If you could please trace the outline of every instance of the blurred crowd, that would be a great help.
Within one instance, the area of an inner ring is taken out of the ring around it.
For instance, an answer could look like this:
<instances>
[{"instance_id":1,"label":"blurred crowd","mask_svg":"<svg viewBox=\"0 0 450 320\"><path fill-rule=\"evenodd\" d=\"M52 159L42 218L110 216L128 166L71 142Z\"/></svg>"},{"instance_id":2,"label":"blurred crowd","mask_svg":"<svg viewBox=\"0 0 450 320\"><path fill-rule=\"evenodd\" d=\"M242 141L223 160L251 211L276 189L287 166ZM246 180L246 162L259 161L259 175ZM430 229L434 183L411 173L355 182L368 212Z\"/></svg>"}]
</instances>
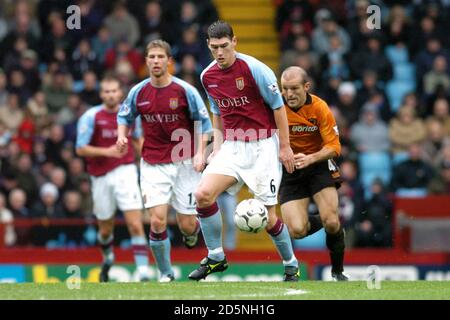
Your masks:
<instances>
[{"instance_id":1,"label":"blurred crowd","mask_svg":"<svg viewBox=\"0 0 450 320\"><path fill-rule=\"evenodd\" d=\"M277 5L275 26L278 32L282 52L279 71L290 65L299 65L308 71L313 85L312 92L326 100L336 116L343 146L339 162L345 182L339 190L341 218L350 235L352 246L390 246L391 242L392 195L415 197L431 194L450 194L450 59L448 31L450 27L450 1L411 1L351 0L331 1L273 0ZM13 245L18 239L11 224L14 218L91 218L92 203L89 178L85 172L84 161L74 154L77 120L86 109L100 103L98 82L105 73L113 72L119 77L126 92L133 84L147 76L143 53L147 42L161 37L171 43L176 63L171 66L172 72L195 86L203 93L199 79L200 72L211 60L205 40L206 27L218 18L218 13L211 0L117 1L97 0L5 0L0 2L0 221L7 224L6 245ZM81 29L69 29L66 24L68 6L79 5L81 16ZM366 9L371 3L380 7L380 28L374 28Z\"/></svg>"},{"instance_id":2,"label":"blurred crowd","mask_svg":"<svg viewBox=\"0 0 450 320\"><path fill-rule=\"evenodd\" d=\"M204 40L207 26L218 18L218 13L210 0L183 1L173 0L156 1L58 0L20 0L16 1L2 0L0 4L0 221L6 224L6 245L17 243L17 236L12 225L13 219L26 218L53 219L67 218L92 219L92 202L89 177L86 173L84 161L76 156L74 150L77 119L90 107L99 104L99 81L105 73L114 73L119 77L126 93L138 81L148 76L144 58L145 45L151 40L161 38L171 43L176 63L171 66L171 72L198 87L200 73L210 60L208 49ZM66 23L73 12L65 13L69 5L78 5L81 14L80 29L70 29Z\"/></svg>"},{"instance_id":3,"label":"blurred crowd","mask_svg":"<svg viewBox=\"0 0 450 320\"><path fill-rule=\"evenodd\" d=\"M351 246L390 246L392 237L391 222L393 196L421 197L433 194L450 195L450 117L449 113L450 91L450 36L450 1L400 1L357 0L349 1L313 1L287 0L278 2L276 22L282 54L280 64L281 70L290 65L299 65L308 71L313 85L313 91L328 102L336 118L343 147L339 163L345 182L339 190L341 219L347 229ZM376 5L377 9L368 10L369 5Z\"/></svg>"}]
</instances>

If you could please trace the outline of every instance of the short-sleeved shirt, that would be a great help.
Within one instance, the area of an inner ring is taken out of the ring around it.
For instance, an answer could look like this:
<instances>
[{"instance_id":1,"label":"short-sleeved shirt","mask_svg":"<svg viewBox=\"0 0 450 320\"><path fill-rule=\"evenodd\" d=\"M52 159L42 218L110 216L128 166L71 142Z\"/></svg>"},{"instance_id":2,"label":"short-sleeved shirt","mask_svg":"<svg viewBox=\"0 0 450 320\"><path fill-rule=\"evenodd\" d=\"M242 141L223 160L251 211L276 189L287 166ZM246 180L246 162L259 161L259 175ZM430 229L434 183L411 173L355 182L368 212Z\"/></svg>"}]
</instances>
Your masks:
<instances>
[{"instance_id":1,"label":"short-sleeved shirt","mask_svg":"<svg viewBox=\"0 0 450 320\"><path fill-rule=\"evenodd\" d=\"M270 137L277 130L273 110L283 107L283 101L279 89L276 77L270 68L255 58L241 53L236 53L236 60L232 65L222 70L215 60L201 73L201 80L210 104L211 112L221 116L225 138L227 140L252 141Z\"/></svg>"},{"instance_id":2,"label":"short-sleeved shirt","mask_svg":"<svg viewBox=\"0 0 450 320\"><path fill-rule=\"evenodd\" d=\"M156 164L172 163L192 158L195 152L194 135L198 133L207 133L211 131L212 127L208 111L198 91L190 84L172 75L172 80L170 84L164 87L156 87L152 85L150 78L143 81L132 88L121 106L117 119L118 124L131 126L137 116L141 119L144 137L142 156L147 163Z\"/></svg>"},{"instance_id":3,"label":"short-sleeved shirt","mask_svg":"<svg viewBox=\"0 0 450 320\"><path fill-rule=\"evenodd\" d=\"M117 136L117 112L108 111L102 104L91 108L84 113L80 118L77 125L77 130L76 147L79 148L88 145L99 147L109 147L116 144ZM101 176L111 171L120 165L133 163L135 159L135 154L132 145L130 144L127 152L121 159L106 157L86 157L87 171L91 176ZM142 131L140 121L129 131L129 137L138 138L142 136Z\"/></svg>"},{"instance_id":4,"label":"short-sleeved shirt","mask_svg":"<svg viewBox=\"0 0 450 320\"><path fill-rule=\"evenodd\" d=\"M296 111L287 106L286 109L288 119L290 143L294 154L300 153L311 154L319 151L325 146L335 151L339 156L341 147L339 140L339 131L334 117L326 102L312 94L307 94L306 103Z\"/></svg>"}]
</instances>

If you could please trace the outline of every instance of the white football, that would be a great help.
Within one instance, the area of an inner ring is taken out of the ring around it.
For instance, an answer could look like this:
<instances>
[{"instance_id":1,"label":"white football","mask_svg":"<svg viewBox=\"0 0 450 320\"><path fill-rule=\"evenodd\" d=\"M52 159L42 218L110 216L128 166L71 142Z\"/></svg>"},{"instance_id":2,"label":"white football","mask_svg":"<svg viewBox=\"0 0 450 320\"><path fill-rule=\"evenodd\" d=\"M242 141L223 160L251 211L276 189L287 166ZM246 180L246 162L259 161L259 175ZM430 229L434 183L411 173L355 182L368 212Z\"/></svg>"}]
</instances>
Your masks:
<instances>
[{"instance_id":1,"label":"white football","mask_svg":"<svg viewBox=\"0 0 450 320\"><path fill-rule=\"evenodd\" d=\"M237 205L234 216L234 222L238 229L245 232L254 233L258 233L266 227L268 220L268 213L267 209L259 200L253 199L247 199L242 201Z\"/></svg>"}]
</instances>

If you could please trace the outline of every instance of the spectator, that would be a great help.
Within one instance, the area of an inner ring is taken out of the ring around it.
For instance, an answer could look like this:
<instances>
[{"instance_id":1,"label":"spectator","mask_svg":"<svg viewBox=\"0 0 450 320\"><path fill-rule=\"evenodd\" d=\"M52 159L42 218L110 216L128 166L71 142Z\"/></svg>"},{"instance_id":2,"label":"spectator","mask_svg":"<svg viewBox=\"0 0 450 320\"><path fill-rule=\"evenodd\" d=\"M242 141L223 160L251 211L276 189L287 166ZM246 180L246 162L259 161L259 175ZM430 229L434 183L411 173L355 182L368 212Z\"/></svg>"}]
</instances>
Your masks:
<instances>
[{"instance_id":1,"label":"spectator","mask_svg":"<svg viewBox=\"0 0 450 320\"><path fill-rule=\"evenodd\" d=\"M424 75L423 85L424 87L424 92L429 95L435 94L440 85L444 91L448 92L450 88L450 77L448 74L448 67L446 58L443 56L437 56L433 61L433 65L432 69Z\"/></svg>"},{"instance_id":2,"label":"spectator","mask_svg":"<svg viewBox=\"0 0 450 320\"><path fill-rule=\"evenodd\" d=\"M63 127L58 124L53 124L50 129L49 136L45 143L45 151L47 160L58 166L64 166L64 161L62 158L61 153L64 146L64 134Z\"/></svg>"},{"instance_id":3,"label":"spectator","mask_svg":"<svg viewBox=\"0 0 450 320\"><path fill-rule=\"evenodd\" d=\"M338 189L339 199L341 200L340 205L339 215L345 229L353 229L355 217L359 215L362 212L364 203L364 189L358 177L357 165L354 161L346 160L340 164L340 170L343 181L341 188Z\"/></svg>"},{"instance_id":4,"label":"spectator","mask_svg":"<svg viewBox=\"0 0 450 320\"><path fill-rule=\"evenodd\" d=\"M135 74L138 74L143 63L143 57L140 52L133 48L130 43L128 38L119 39L115 47L110 49L106 52L105 61L104 65L107 69L112 70L116 67L119 62L124 61L128 62L132 67Z\"/></svg>"},{"instance_id":5,"label":"spectator","mask_svg":"<svg viewBox=\"0 0 450 320\"><path fill-rule=\"evenodd\" d=\"M45 62L49 62L52 60L54 52L58 48L62 50L66 55L71 51L73 44L73 40L70 35L66 27L66 23L61 14L54 12L56 13L51 14L49 18L51 28L50 32L45 35L42 40L40 47L41 56L42 56Z\"/></svg>"},{"instance_id":6,"label":"spectator","mask_svg":"<svg viewBox=\"0 0 450 320\"><path fill-rule=\"evenodd\" d=\"M395 118L390 121L389 126L389 137L391 145L391 150L395 160L396 155L403 156L407 156L408 151L411 144L420 143L425 139L426 133L426 128L422 119L416 117L415 112L412 107L404 106L399 109Z\"/></svg>"},{"instance_id":7,"label":"spectator","mask_svg":"<svg viewBox=\"0 0 450 320\"><path fill-rule=\"evenodd\" d=\"M82 39L78 44L71 57L71 73L75 81L81 80L86 72L91 71L97 73L100 71L95 51L92 50L90 43L88 39Z\"/></svg>"},{"instance_id":8,"label":"spectator","mask_svg":"<svg viewBox=\"0 0 450 320\"><path fill-rule=\"evenodd\" d=\"M41 85L41 81L39 72L38 67L38 57L35 51L31 50L25 50L21 52L20 59L20 66L19 66L25 77L25 81L24 85L28 87L33 95L39 89Z\"/></svg>"},{"instance_id":9,"label":"spectator","mask_svg":"<svg viewBox=\"0 0 450 320\"><path fill-rule=\"evenodd\" d=\"M372 195L365 205L365 210L358 215L357 219L358 221L355 227L356 233L356 247L388 247L392 245L392 231L391 224L392 204L387 195L382 180L376 179L372 184L371 193Z\"/></svg>"},{"instance_id":10,"label":"spectator","mask_svg":"<svg viewBox=\"0 0 450 320\"><path fill-rule=\"evenodd\" d=\"M79 192L75 190L69 190L64 193L63 200L63 213L66 218L81 218L83 217L81 211L81 196Z\"/></svg>"},{"instance_id":11,"label":"spectator","mask_svg":"<svg viewBox=\"0 0 450 320\"><path fill-rule=\"evenodd\" d=\"M446 99L440 98L435 101L433 107L433 111L432 115L427 118L427 122L434 120L438 121L442 124L444 132L444 135L450 136L450 114L449 103Z\"/></svg>"},{"instance_id":12,"label":"spectator","mask_svg":"<svg viewBox=\"0 0 450 320\"><path fill-rule=\"evenodd\" d=\"M3 123L9 131L13 134L15 134L17 130L24 118L24 113L20 105L20 98L16 93L12 93L8 95L7 104L4 106L0 106L0 118Z\"/></svg>"},{"instance_id":13,"label":"spectator","mask_svg":"<svg viewBox=\"0 0 450 320\"><path fill-rule=\"evenodd\" d=\"M18 187L26 193L27 197L27 201L26 205L29 209L38 198L38 185L35 176L34 172L32 170L32 160L29 154L24 153L19 156L16 164L17 174L16 179L17 177Z\"/></svg>"},{"instance_id":14,"label":"spectator","mask_svg":"<svg viewBox=\"0 0 450 320\"><path fill-rule=\"evenodd\" d=\"M71 77L65 69L61 68L56 70L53 74L51 74L48 78L49 83L43 86L43 91L46 96L46 99L50 115L55 115L66 105L68 97L71 91Z\"/></svg>"},{"instance_id":15,"label":"spectator","mask_svg":"<svg viewBox=\"0 0 450 320\"><path fill-rule=\"evenodd\" d=\"M392 189L398 196L405 197L422 197L427 195L427 187L434 175L434 170L429 164L422 159L422 147L418 144L412 144L409 148L409 158L395 166L393 170L393 174L391 184Z\"/></svg>"},{"instance_id":16,"label":"spectator","mask_svg":"<svg viewBox=\"0 0 450 320\"><path fill-rule=\"evenodd\" d=\"M10 93L14 93L18 95L19 97L19 102L21 106L24 105L31 96L32 95L32 91L26 85L26 79L24 73L20 68L12 69L9 75L8 86L8 90Z\"/></svg>"},{"instance_id":17,"label":"spectator","mask_svg":"<svg viewBox=\"0 0 450 320\"><path fill-rule=\"evenodd\" d=\"M14 218L12 213L6 206L6 201L4 193L0 193L0 224L4 224L4 237L3 241L6 246L11 246L15 244L17 237L17 236L14 229L14 222L13 224Z\"/></svg>"},{"instance_id":18,"label":"spectator","mask_svg":"<svg viewBox=\"0 0 450 320\"><path fill-rule=\"evenodd\" d=\"M37 91L29 100L26 108L28 113L31 117L36 127L36 131L39 132L45 127L49 125L48 108L46 101L46 95L41 91Z\"/></svg>"},{"instance_id":19,"label":"spectator","mask_svg":"<svg viewBox=\"0 0 450 320\"><path fill-rule=\"evenodd\" d=\"M68 189L67 186L67 176L66 172L63 168L59 167L55 167L50 173L50 182L54 184L58 189L59 195L61 195Z\"/></svg>"},{"instance_id":20,"label":"spectator","mask_svg":"<svg viewBox=\"0 0 450 320\"><path fill-rule=\"evenodd\" d=\"M447 67L449 66L450 58L447 50L442 47L441 42L438 38L432 37L426 41L426 47L420 51L417 55L415 59L416 73L416 82L420 85L419 92L421 92L422 79L426 73L432 69L433 63L437 56L444 56L447 62ZM421 43L421 47L424 45Z\"/></svg>"},{"instance_id":21,"label":"spectator","mask_svg":"<svg viewBox=\"0 0 450 320\"><path fill-rule=\"evenodd\" d=\"M443 126L440 121L431 119L427 122L426 129L427 129L426 138L423 144L423 158L430 163L437 167L441 159L439 155L444 146L450 145L450 136L445 135Z\"/></svg>"},{"instance_id":22,"label":"spectator","mask_svg":"<svg viewBox=\"0 0 450 320\"><path fill-rule=\"evenodd\" d=\"M385 82L392 78L392 68L391 64L384 54L382 49L382 45L380 37L374 34L368 38L367 42L367 46L365 49L361 49L354 53L351 60L350 66L352 70L354 76L358 79L362 79L364 72L368 70L371 70L378 74L380 80Z\"/></svg>"},{"instance_id":23,"label":"spectator","mask_svg":"<svg viewBox=\"0 0 450 320\"><path fill-rule=\"evenodd\" d=\"M117 1L113 9L113 12L109 15L108 15L104 21L104 25L110 30L112 40L116 43L122 39L126 39L131 47L135 47L140 37L140 32L138 23L136 19L129 13L124 1Z\"/></svg>"},{"instance_id":24,"label":"spectator","mask_svg":"<svg viewBox=\"0 0 450 320\"><path fill-rule=\"evenodd\" d=\"M380 116L385 122L389 122L391 115L389 103L383 88L382 84L378 81L378 77L377 73L372 70L368 70L363 73L362 84L360 88L358 89L356 97L357 101L356 100L357 105L361 106L368 101L377 96L381 96L380 106L379 110Z\"/></svg>"},{"instance_id":25,"label":"spectator","mask_svg":"<svg viewBox=\"0 0 450 320\"><path fill-rule=\"evenodd\" d=\"M338 96L338 100L337 107L340 111L346 120L348 126L353 125L358 119L360 110L356 102L356 88L352 82L342 82L339 86L337 90Z\"/></svg>"},{"instance_id":26,"label":"spectator","mask_svg":"<svg viewBox=\"0 0 450 320\"><path fill-rule=\"evenodd\" d=\"M80 99L82 100L78 102L82 102L90 106L94 106L100 104L101 100L99 97L98 87L98 83L96 74L92 71L86 71L83 76L83 90L79 94ZM79 105L74 109L78 109L81 103L76 103L76 105L74 101L71 102L72 106Z\"/></svg>"},{"instance_id":27,"label":"spectator","mask_svg":"<svg viewBox=\"0 0 450 320\"><path fill-rule=\"evenodd\" d=\"M437 194L450 195L450 144L443 147L442 153L442 157L441 157L437 167L438 173L434 179L430 183L428 189L431 194Z\"/></svg>"},{"instance_id":28,"label":"spectator","mask_svg":"<svg viewBox=\"0 0 450 320\"><path fill-rule=\"evenodd\" d=\"M329 14L325 14L320 18L318 20L318 26L314 30L312 34L312 44L315 51L320 55L328 53L331 45L330 40L332 36L336 36L339 40L341 45L343 55L344 54L350 51L351 45L351 40L349 35L345 29L339 26L335 20L330 13Z\"/></svg>"},{"instance_id":29,"label":"spectator","mask_svg":"<svg viewBox=\"0 0 450 320\"><path fill-rule=\"evenodd\" d=\"M358 152L384 152L388 151L390 145L388 135L388 128L384 122L379 119L377 107L372 104L365 104L362 110L362 114L359 121L352 125L351 129L350 138L355 147Z\"/></svg>"},{"instance_id":30,"label":"spectator","mask_svg":"<svg viewBox=\"0 0 450 320\"><path fill-rule=\"evenodd\" d=\"M58 189L54 184L47 182L41 186L39 196L40 194L40 199L35 205L33 209L33 217L44 218L50 218L48 219L57 218L63 218L64 216L62 208L58 200L59 198L59 193Z\"/></svg>"},{"instance_id":31,"label":"spectator","mask_svg":"<svg viewBox=\"0 0 450 320\"><path fill-rule=\"evenodd\" d=\"M114 47L114 43L111 37L110 31L109 30L106 26L102 26L98 31L96 36L92 38L91 44L92 42L92 48L95 53L97 58L100 65L104 64L105 57L108 50Z\"/></svg>"},{"instance_id":32,"label":"spectator","mask_svg":"<svg viewBox=\"0 0 450 320\"><path fill-rule=\"evenodd\" d=\"M350 60L349 59L338 35L335 34L329 37L329 48L327 52L321 56L320 61L321 68L323 71L322 78L326 80L330 77L337 77L345 79L349 78L349 67L346 61Z\"/></svg>"},{"instance_id":33,"label":"spectator","mask_svg":"<svg viewBox=\"0 0 450 320\"><path fill-rule=\"evenodd\" d=\"M8 200L10 209L13 214L14 217L21 218L26 218L30 217L30 210L26 207L27 197L26 193L21 189L17 188L14 188L16 189L11 190Z\"/></svg>"},{"instance_id":34,"label":"spectator","mask_svg":"<svg viewBox=\"0 0 450 320\"><path fill-rule=\"evenodd\" d=\"M90 180L89 176L85 173L84 173L79 177L78 181L78 185L77 189L80 191L81 199L81 212L84 217L88 217L93 216L93 201L92 197Z\"/></svg>"}]
</instances>

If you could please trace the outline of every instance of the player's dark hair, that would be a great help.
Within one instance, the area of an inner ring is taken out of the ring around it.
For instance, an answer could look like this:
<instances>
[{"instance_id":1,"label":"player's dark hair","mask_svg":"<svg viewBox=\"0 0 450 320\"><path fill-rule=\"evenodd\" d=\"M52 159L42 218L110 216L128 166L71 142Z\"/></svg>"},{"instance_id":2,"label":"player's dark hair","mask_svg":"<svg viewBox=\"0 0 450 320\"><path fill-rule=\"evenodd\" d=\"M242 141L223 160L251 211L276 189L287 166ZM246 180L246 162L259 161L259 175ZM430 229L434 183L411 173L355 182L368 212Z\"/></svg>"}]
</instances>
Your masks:
<instances>
[{"instance_id":1,"label":"player's dark hair","mask_svg":"<svg viewBox=\"0 0 450 320\"><path fill-rule=\"evenodd\" d=\"M115 82L119 85L119 88L123 87L122 86L120 79L118 77L111 73L107 73L102 79L100 82L100 86L102 89L102 83Z\"/></svg>"},{"instance_id":2,"label":"player's dark hair","mask_svg":"<svg viewBox=\"0 0 450 320\"><path fill-rule=\"evenodd\" d=\"M172 56L171 51L171 47L169 43L163 40L160 39L154 40L149 43L148 44L146 48L146 57L150 49L155 48L160 48L164 49L166 53L169 58Z\"/></svg>"},{"instance_id":3,"label":"player's dark hair","mask_svg":"<svg viewBox=\"0 0 450 320\"><path fill-rule=\"evenodd\" d=\"M230 24L224 21L219 20L209 25L207 33L208 39L215 38L219 39L225 37L230 38L228 39L233 39L234 35L234 33L232 28Z\"/></svg>"}]
</instances>

